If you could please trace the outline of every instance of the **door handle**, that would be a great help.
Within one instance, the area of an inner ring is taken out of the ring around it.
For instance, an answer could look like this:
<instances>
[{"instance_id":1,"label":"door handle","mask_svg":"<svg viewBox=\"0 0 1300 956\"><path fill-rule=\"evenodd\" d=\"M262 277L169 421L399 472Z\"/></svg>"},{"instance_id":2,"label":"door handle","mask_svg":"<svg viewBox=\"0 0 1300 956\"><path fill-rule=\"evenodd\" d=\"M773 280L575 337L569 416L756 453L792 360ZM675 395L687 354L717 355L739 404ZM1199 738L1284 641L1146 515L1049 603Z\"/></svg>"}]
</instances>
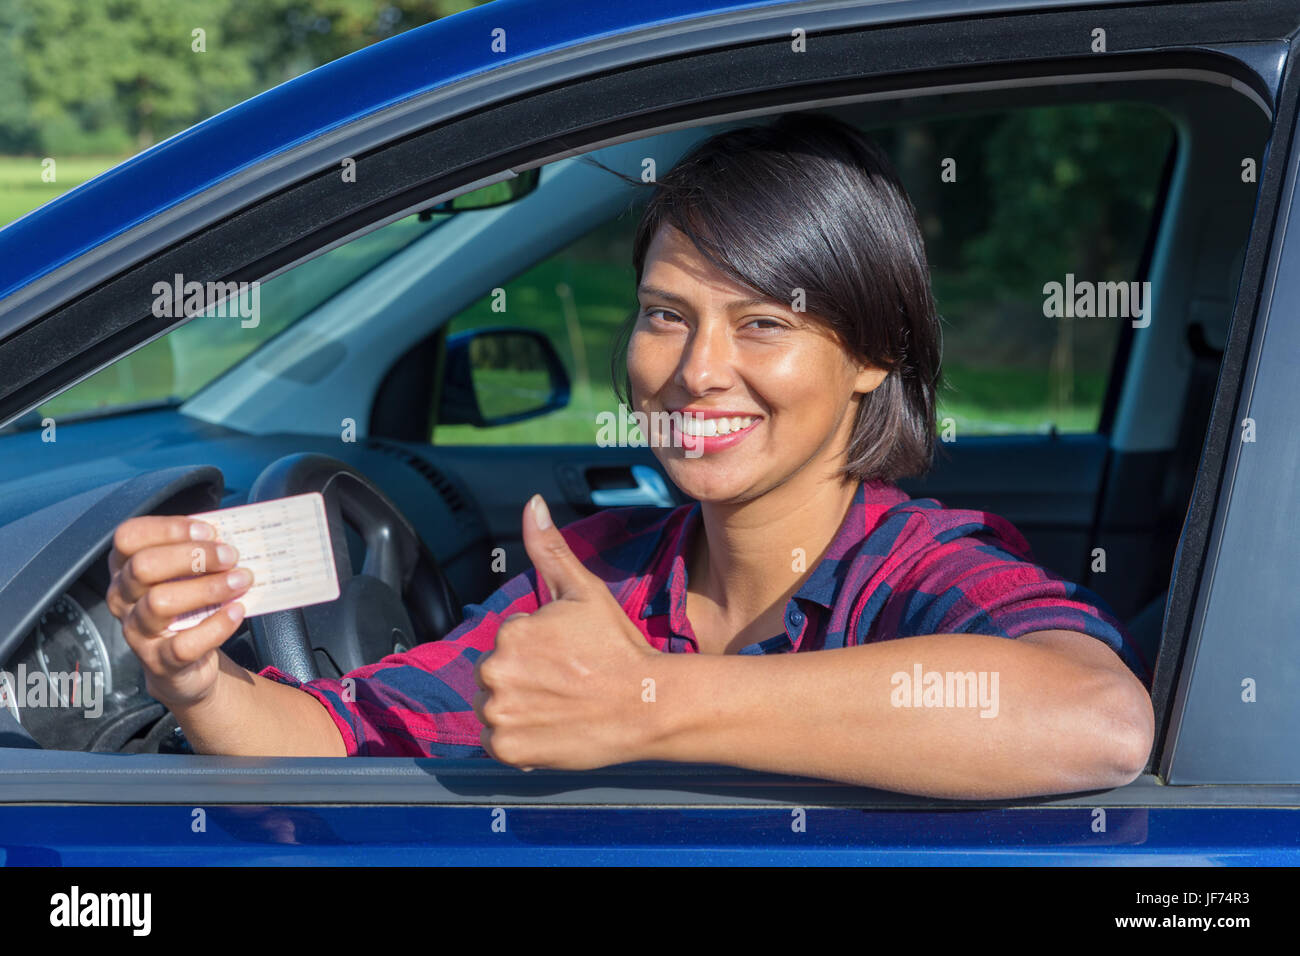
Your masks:
<instances>
[{"instance_id":1,"label":"door handle","mask_svg":"<svg viewBox=\"0 0 1300 956\"><path fill-rule=\"evenodd\" d=\"M629 470L636 487L591 490L590 495L592 503L599 507L641 506L672 507L674 503L664 480L658 471L646 465L632 465Z\"/></svg>"}]
</instances>

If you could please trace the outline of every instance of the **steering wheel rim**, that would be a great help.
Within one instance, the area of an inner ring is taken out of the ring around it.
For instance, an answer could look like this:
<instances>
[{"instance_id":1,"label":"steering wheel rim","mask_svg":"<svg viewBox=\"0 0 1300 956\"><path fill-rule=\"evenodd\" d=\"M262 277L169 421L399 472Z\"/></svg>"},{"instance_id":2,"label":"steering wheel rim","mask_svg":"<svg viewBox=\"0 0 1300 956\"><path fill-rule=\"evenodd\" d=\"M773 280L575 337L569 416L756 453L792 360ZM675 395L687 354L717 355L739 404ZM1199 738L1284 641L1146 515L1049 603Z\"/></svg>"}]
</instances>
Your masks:
<instances>
[{"instance_id":1,"label":"steering wheel rim","mask_svg":"<svg viewBox=\"0 0 1300 956\"><path fill-rule=\"evenodd\" d=\"M343 674L392 653L444 637L460 621L459 602L439 565L403 513L368 477L347 462L317 453L294 453L272 462L259 475L247 496L251 503L318 491L323 496L341 594L334 602L259 615L248 619L259 661L305 682L321 677L317 654L321 654ZM366 542L365 562L359 574L353 574L344 527L350 523Z\"/></svg>"}]
</instances>

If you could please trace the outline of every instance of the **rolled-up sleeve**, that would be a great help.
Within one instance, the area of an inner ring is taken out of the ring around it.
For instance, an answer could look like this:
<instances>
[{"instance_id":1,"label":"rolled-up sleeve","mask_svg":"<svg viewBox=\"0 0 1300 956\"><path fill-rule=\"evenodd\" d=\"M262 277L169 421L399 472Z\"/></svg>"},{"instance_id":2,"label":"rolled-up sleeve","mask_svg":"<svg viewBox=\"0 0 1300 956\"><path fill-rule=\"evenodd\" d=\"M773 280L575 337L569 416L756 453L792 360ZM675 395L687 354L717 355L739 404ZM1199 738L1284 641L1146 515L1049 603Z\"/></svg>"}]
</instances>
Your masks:
<instances>
[{"instance_id":1,"label":"rolled-up sleeve","mask_svg":"<svg viewBox=\"0 0 1300 956\"><path fill-rule=\"evenodd\" d=\"M534 570L530 569L507 582L480 604L466 604L463 621L442 640L426 643L350 672L339 679L323 678L302 682L270 666L261 670L260 676L293 686L310 694L326 708L342 736L348 756L386 756L461 757L486 756L480 741L482 726L473 711L474 671L478 659L492 649L501 622L513 613L531 613L539 607Z\"/></svg>"}]
</instances>

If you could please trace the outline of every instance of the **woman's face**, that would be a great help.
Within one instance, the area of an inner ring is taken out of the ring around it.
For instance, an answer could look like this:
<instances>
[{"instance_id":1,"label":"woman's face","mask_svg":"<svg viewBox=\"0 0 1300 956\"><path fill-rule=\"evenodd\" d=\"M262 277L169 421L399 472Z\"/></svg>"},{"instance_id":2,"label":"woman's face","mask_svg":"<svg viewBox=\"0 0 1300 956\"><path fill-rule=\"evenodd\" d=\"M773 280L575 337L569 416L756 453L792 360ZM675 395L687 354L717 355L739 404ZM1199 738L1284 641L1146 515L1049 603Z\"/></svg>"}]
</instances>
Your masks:
<instances>
[{"instance_id":1,"label":"woman's face","mask_svg":"<svg viewBox=\"0 0 1300 956\"><path fill-rule=\"evenodd\" d=\"M638 294L640 311L627 349L632 408L649 416L657 412L704 413L703 440L691 435L700 421L688 422L686 436L675 431L650 440L672 481L688 496L701 501L738 503L756 498L801 472L810 481L829 480L844 462L860 397L880 384L887 372L855 363L828 328L808 313L794 312L791 301L755 300L753 291L737 284L703 257L683 233L664 225L651 241ZM714 419L723 412L728 420L721 428Z\"/></svg>"}]
</instances>

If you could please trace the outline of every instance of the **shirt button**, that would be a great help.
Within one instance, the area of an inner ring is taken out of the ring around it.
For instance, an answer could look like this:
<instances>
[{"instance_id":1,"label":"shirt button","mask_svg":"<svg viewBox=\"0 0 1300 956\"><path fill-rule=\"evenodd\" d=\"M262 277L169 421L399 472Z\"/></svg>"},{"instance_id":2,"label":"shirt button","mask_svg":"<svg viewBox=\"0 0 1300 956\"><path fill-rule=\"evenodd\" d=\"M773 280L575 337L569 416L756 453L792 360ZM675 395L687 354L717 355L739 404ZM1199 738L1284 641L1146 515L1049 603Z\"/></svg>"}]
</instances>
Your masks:
<instances>
[{"instance_id":1,"label":"shirt button","mask_svg":"<svg viewBox=\"0 0 1300 956\"><path fill-rule=\"evenodd\" d=\"M789 612L788 617L789 623L796 628L802 626L804 619L803 613L797 609L793 609Z\"/></svg>"}]
</instances>

